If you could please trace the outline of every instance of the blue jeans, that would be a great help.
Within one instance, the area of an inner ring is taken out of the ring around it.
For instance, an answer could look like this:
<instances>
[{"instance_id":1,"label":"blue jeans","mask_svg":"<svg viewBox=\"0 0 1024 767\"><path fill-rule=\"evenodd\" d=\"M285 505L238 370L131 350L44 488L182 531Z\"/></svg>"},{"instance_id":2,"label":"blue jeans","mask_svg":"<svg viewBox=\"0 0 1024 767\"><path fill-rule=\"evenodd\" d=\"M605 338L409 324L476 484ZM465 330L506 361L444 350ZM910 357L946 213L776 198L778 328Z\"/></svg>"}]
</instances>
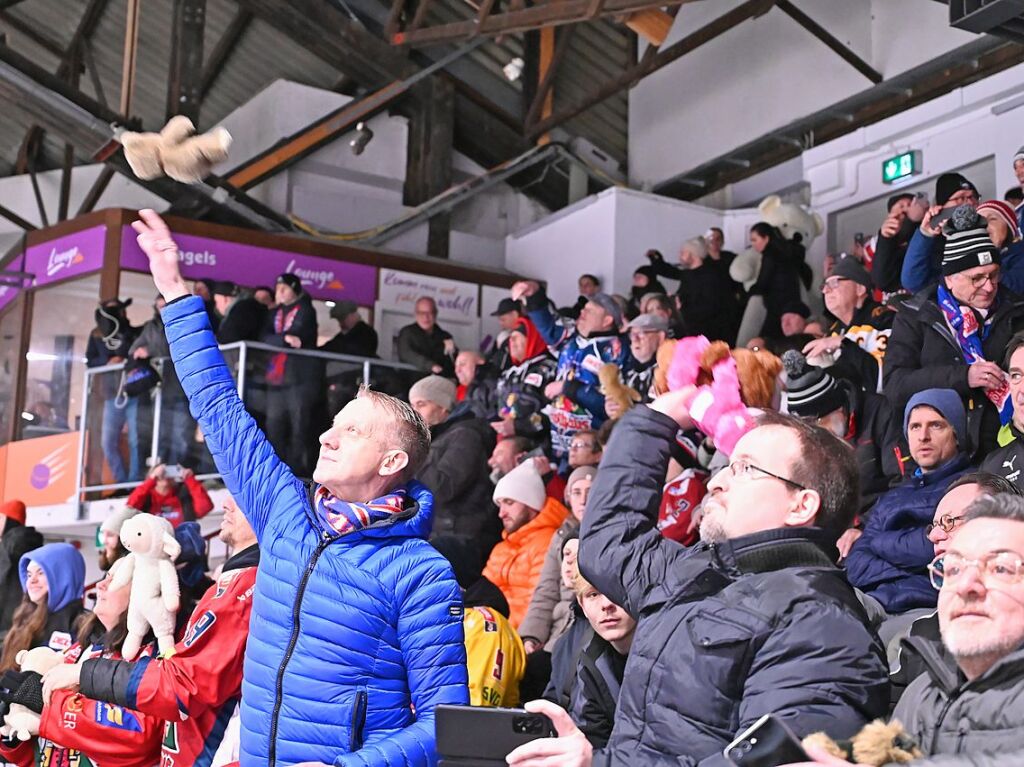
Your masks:
<instances>
[{"instance_id":1,"label":"blue jeans","mask_svg":"<svg viewBox=\"0 0 1024 767\"><path fill-rule=\"evenodd\" d=\"M161 409L159 446L159 453L162 461L168 465L180 464L188 457L190 448L190 437L194 430L195 426L188 409L188 401L183 398L166 398L162 398Z\"/></svg>"},{"instance_id":2,"label":"blue jeans","mask_svg":"<svg viewBox=\"0 0 1024 767\"><path fill-rule=\"evenodd\" d=\"M131 481L140 481L142 477L139 450L139 439L137 418L138 402L137 398L128 398L125 408L118 408L113 399L109 399L104 403L101 442L103 452L116 484ZM126 472L120 449L120 435L126 423L128 428L129 468Z\"/></svg>"}]
</instances>

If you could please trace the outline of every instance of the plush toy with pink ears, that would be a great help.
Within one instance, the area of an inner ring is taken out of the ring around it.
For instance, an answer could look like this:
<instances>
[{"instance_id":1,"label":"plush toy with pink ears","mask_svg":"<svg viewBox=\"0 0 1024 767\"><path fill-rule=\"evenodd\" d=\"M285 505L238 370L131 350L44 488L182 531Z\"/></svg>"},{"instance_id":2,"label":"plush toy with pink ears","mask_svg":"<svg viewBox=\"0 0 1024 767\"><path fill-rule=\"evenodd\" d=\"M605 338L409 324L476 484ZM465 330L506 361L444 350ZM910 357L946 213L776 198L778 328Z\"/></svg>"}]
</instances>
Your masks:
<instances>
[{"instance_id":1,"label":"plush toy with pink ears","mask_svg":"<svg viewBox=\"0 0 1024 767\"><path fill-rule=\"evenodd\" d=\"M738 440L754 426L753 412L743 404L738 373L734 358L727 352L713 364L711 369L712 383L698 386L686 400L690 415L696 426L710 438L717 449L728 455L732 453ZM702 370L702 358L711 344L705 336L682 338L676 345L667 376L669 390L675 390L695 385Z\"/></svg>"}]
</instances>

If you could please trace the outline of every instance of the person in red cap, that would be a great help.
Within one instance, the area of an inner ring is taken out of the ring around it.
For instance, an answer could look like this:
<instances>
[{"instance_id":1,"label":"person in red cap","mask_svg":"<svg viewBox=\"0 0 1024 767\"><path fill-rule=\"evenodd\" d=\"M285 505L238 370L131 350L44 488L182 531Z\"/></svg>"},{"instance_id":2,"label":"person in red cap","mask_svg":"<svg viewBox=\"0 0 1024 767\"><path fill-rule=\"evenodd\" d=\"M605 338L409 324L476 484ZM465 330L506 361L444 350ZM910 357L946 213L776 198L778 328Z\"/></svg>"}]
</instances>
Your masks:
<instances>
[{"instance_id":1,"label":"person in red cap","mask_svg":"<svg viewBox=\"0 0 1024 767\"><path fill-rule=\"evenodd\" d=\"M22 555L43 545L42 535L32 527L25 526L26 516L26 505L19 500L11 500L0 505L0 642L4 638L11 624L13 614L21 600L22 590L18 569L18 564Z\"/></svg>"}]
</instances>

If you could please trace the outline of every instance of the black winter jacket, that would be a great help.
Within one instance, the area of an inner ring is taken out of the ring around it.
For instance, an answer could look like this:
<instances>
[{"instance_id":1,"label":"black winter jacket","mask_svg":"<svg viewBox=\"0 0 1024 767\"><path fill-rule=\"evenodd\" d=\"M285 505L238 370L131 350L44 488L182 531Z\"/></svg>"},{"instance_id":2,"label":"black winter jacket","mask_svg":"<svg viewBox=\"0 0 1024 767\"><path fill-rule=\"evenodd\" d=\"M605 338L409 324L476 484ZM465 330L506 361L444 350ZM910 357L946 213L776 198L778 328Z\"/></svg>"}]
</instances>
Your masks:
<instances>
[{"instance_id":1,"label":"black winter jacket","mask_svg":"<svg viewBox=\"0 0 1024 767\"><path fill-rule=\"evenodd\" d=\"M906 302L897 315L886 353L884 371L884 392L892 404L896 414L901 416L908 401L913 394L928 388L952 388L962 396L967 413L972 456L979 459L995 448L1000 424L999 415L982 390L970 388L967 382L968 368L961 350L936 301L936 289L933 285ZM1013 334L1024 328L1024 298L1001 288L991 330L982 345L986 360L1000 364L1009 341Z\"/></svg>"},{"instance_id":2,"label":"black winter jacket","mask_svg":"<svg viewBox=\"0 0 1024 767\"><path fill-rule=\"evenodd\" d=\"M903 262L909 242L920 223L904 218L894 237L884 237L879 230L876 242L874 258L872 264L871 276L876 287L884 293L892 293L902 289L901 278L901 273Z\"/></svg>"},{"instance_id":3,"label":"black winter jacket","mask_svg":"<svg viewBox=\"0 0 1024 767\"><path fill-rule=\"evenodd\" d=\"M577 671L577 681L572 693L569 710L570 716L594 747L602 749L606 746L614 725L617 703L627 659L612 647L610 643L595 634L579 656Z\"/></svg>"},{"instance_id":4,"label":"black winter jacket","mask_svg":"<svg viewBox=\"0 0 1024 767\"><path fill-rule=\"evenodd\" d=\"M399 360L404 363L413 365L423 371L430 371L435 364L442 368L440 375L454 378L454 358L446 354L444 346L445 340L452 339L452 335L436 324L429 334L416 324L412 323L401 328L397 337L396 351Z\"/></svg>"},{"instance_id":5,"label":"black winter jacket","mask_svg":"<svg viewBox=\"0 0 1024 767\"><path fill-rule=\"evenodd\" d=\"M267 321L268 311L265 305L250 297L239 297L231 303L226 315L222 319L216 334L218 344L226 344L244 341L260 341Z\"/></svg>"},{"instance_id":6,"label":"black winter jacket","mask_svg":"<svg viewBox=\"0 0 1024 767\"><path fill-rule=\"evenodd\" d=\"M3 534L0 538L0 642L10 627L13 614L22 601L23 592L19 575L19 563L21 556L43 545L43 536L33 527L23 526L9 519L0 518L0 526L3 526Z\"/></svg>"},{"instance_id":7,"label":"black winter jacket","mask_svg":"<svg viewBox=\"0 0 1024 767\"><path fill-rule=\"evenodd\" d=\"M487 422L475 417L467 408L460 406L443 422L431 428L432 438L428 456L424 465L417 474L417 478L431 490L434 496L433 535L451 535L466 536L479 542L480 546L492 546L500 537L500 522L492 500L493 486L489 480L490 469L487 462L496 442L496 434Z\"/></svg>"},{"instance_id":8,"label":"black winter jacket","mask_svg":"<svg viewBox=\"0 0 1024 767\"><path fill-rule=\"evenodd\" d=\"M775 529L716 544L688 549L659 535L656 526L670 444L679 427L669 418L642 405L623 416L612 435L591 493L582 526L579 559L581 571L597 590L639 619L618 703L617 721L606 750L594 759L596 765L724 765L723 749L736 735L766 713L775 713L802 736L822 728L835 737L848 737L873 718L887 714L889 699L888 671L882 646L868 626L868 618L841 571L834 566L835 538L816 528Z\"/></svg>"},{"instance_id":9,"label":"black winter jacket","mask_svg":"<svg viewBox=\"0 0 1024 767\"><path fill-rule=\"evenodd\" d=\"M684 268L661 261L653 261L652 265L658 275L679 281L677 292L680 300L682 320L691 334L707 336L711 340L722 340L731 344L735 342L739 319L739 306L736 299L736 284L725 269L720 268L717 263L707 259L696 269Z\"/></svg>"},{"instance_id":10,"label":"black winter jacket","mask_svg":"<svg viewBox=\"0 0 1024 767\"><path fill-rule=\"evenodd\" d=\"M1024 434L1011 421L999 435L1001 439L1004 434L1013 438L1009 443L997 448L992 452L988 454L980 466L981 470L993 473L1004 478L1018 488L1024 488L1024 482L1021 475L1024 468Z\"/></svg>"}]
</instances>

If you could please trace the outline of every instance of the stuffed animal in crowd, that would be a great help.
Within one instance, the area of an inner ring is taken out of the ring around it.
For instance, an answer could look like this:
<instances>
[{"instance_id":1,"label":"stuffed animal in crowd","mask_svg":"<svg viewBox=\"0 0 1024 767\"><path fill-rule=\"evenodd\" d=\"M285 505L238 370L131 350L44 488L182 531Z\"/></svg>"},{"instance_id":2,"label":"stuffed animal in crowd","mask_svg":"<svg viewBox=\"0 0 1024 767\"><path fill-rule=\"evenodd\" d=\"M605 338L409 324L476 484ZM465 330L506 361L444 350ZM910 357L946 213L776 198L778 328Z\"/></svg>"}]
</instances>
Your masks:
<instances>
[{"instance_id":1,"label":"stuffed animal in crowd","mask_svg":"<svg viewBox=\"0 0 1024 767\"><path fill-rule=\"evenodd\" d=\"M610 400L615 405L609 413L609 417L615 420L642 400L640 394L633 388L625 385L620 377L620 367L612 363L605 363L600 368L598 372L601 393L606 397L606 411Z\"/></svg>"},{"instance_id":2,"label":"stuffed animal in crowd","mask_svg":"<svg viewBox=\"0 0 1024 767\"><path fill-rule=\"evenodd\" d=\"M128 635L123 644L121 654L127 660L133 660L138 654L145 636L150 628L156 637L160 654L173 651L175 622L180 596L177 574L174 563L181 550L180 545L174 537L172 525L164 518L144 513L125 520L121 527L120 540L129 553L111 567L112 578L110 589L119 589L131 583L127 620Z\"/></svg>"},{"instance_id":3,"label":"stuffed animal in crowd","mask_svg":"<svg viewBox=\"0 0 1024 767\"><path fill-rule=\"evenodd\" d=\"M762 255L754 248L747 248L737 254L729 268L730 277L735 281L740 283L746 291L750 290L757 280L760 271Z\"/></svg>"},{"instance_id":4,"label":"stuffed animal in crowd","mask_svg":"<svg viewBox=\"0 0 1024 767\"><path fill-rule=\"evenodd\" d=\"M172 118L159 133L147 133L123 132L118 139L124 148L126 158L133 171L140 179L151 180L165 175L184 183L196 183L210 174L213 166L225 160L232 140L230 133L225 128L216 128L204 134L195 135L195 127L190 119L180 114Z\"/></svg>"},{"instance_id":5,"label":"stuffed animal in crowd","mask_svg":"<svg viewBox=\"0 0 1024 767\"><path fill-rule=\"evenodd\" d=\"M880 767L884 765L909 763L924 756L913 738L905 732L901 723L897 720L887 723L881 720L875 720L867 725L850 740L836 742L823 732L814 733L803 739L803 744L815 746L841 759L850 760L856 763Z\"/></svg>"},{"instance_id":6,"label":"stuffed animal in crowd","mask_svg":"<svg viewBox=\"0 0 1024 767\"><path fill-rule=\"evenodd\" d=\"M743 403L749 407L766 409L776 407L779 393L778 378L783 368L781 359L766 350L730 349L724 341L709 342L701 337L690 337L679 341L667 340L658 347L653 392L659 394L693 384L702 385L711 383L713 379L712 371L715 364L729 354L734 358L737 366ZM672 367L676 349L678 343L688 344L691 348L676 360L676 368ZM673 384L669 380L669 370L675 370L680 379ZM682 360L686 360L684 369Z\"/></svg>"},{"instance_id":7,"label":"stuffed animal in crowd","mask_svg":"<svg viewBox=\"0 0 1024 767\"><path fill-rule=\"evenodd\" d=\"M0 728L0 737L16 739L22 741L27 741L39 734L40 715L23 704L11 704ZM47 647L37 647L32 649L19 651L15 658L21 671L30 671L42 675L63 662L62 654Z\"/></svg>"}]
</instances>

